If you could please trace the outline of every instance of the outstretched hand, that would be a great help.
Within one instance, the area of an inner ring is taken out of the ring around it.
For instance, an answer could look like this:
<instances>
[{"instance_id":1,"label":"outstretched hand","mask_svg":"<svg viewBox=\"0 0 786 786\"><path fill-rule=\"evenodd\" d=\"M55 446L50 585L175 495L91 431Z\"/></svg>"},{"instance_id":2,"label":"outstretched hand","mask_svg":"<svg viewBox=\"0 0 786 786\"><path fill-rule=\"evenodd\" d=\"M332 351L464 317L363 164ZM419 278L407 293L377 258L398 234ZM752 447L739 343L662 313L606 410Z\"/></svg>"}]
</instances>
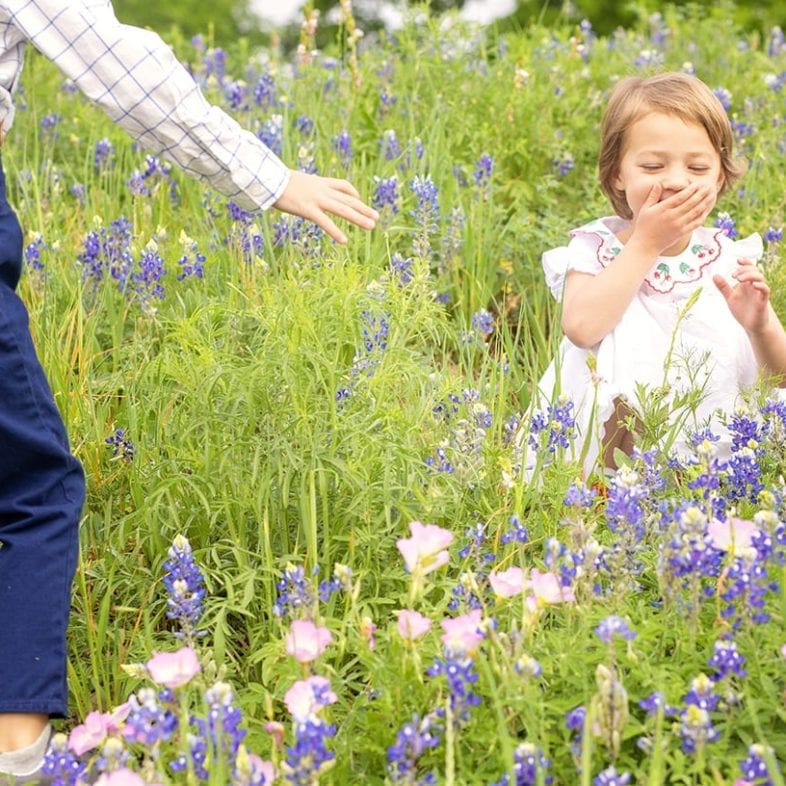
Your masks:
<instances>
[{"instance_id":1,"label":"outstretched hand","mask_svg":"<svg viewBox=\"0 0 786 786\"><path fill-rule=\"evenodd\" d=\"M753 334L760 333L768 324L770 313L770 289L766 282L762 273L756 265L747 259L739 259L737 269L731 274L738 284L733 286L726 279L719 275L713 276L713 282L724 297L732 314L747 332Z\"/></svg>"},{"instance_id":2,"label":"outstretched hand","mask_svg":"<svg viewBox=\"0 0 786 786\"><path fill-rule=\"evenodd\" d=\"M343 244L347 243L347 237L327 214L338 216L366 230L374 229L379 213L362 201L359 194L352 184L345 180L325 177L292 170L288 185L274 207L281 211L307 219L320 227L337 242Z\"/></svg>"}]
</instances>

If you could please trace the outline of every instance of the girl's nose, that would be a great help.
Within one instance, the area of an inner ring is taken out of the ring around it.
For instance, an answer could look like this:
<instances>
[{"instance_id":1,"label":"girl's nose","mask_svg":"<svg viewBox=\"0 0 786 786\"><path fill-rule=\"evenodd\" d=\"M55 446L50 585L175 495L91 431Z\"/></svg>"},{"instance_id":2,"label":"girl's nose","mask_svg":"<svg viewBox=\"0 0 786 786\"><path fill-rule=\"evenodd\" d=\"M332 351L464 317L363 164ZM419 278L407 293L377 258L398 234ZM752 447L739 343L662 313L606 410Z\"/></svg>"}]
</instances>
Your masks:
<instances>
[{"instance_id":1,"label":"girl's nose","mask_svg":"<svg viewBox=\"0 0 786 786\"><path fill-rule=\"evenodd\" d=\"M661 182L663 189L670 191L677 192L682 190L690 185L690 180L686 174L674 172L672 173L667 173Z\"/></svg>"}]
</instances>

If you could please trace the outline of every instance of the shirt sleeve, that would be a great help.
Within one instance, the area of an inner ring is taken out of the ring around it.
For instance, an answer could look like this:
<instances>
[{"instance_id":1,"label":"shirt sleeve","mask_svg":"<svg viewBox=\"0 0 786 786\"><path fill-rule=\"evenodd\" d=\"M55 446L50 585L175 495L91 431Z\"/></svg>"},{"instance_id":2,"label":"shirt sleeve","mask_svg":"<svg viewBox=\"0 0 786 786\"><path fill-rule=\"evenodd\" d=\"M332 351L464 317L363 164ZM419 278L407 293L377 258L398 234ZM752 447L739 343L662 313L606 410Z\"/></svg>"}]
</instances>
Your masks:
<instances>
[{"instance_id":1,"label":"shirt sleeve","mask_svg":"<svg viewBox=\"0 0 786 786\"><path fill-rule=\"evenodd\" d=\"M729 239L724 236L721 238L722 246L722 252L712 272L723 276L731 286L736 286L737 280L732 277L732 273L736 270L740 259L746 259L756 263L762 259L764 252L762 239L758 232L737 240Z\"/></svg>"},{"instance_id":2,"label":"shirt sleeve","mask_svg":"<svg viewBox=\"0 0 786 786\"><path fill-rule=\"evenodd\" d=\"M150 151L171 161L188 174L204 181L245 209L266 209L277 201L289 182L290 171L280 159L253 134L220 109L208 103L192 77L157 34L118 22L108 0L19 0L3 4L13 23L32 45L59 67L89 99L99 105L110 118Z\"/></svg>"},{"instance_id":3,"label":"shirt sleeve","mask_svg":"<svg viewBox=\"0 0 786 786\"><path fill-rule=\"evenodd\" d=\"M545 252L541 258L547 284L552 294L557 301L561 301L566 277L569 271L576 271L596 275L603 269L598 253L602 243L600 236L593 232L576 231L567 246L558 247Z\"/></svg>"}]
</instances>

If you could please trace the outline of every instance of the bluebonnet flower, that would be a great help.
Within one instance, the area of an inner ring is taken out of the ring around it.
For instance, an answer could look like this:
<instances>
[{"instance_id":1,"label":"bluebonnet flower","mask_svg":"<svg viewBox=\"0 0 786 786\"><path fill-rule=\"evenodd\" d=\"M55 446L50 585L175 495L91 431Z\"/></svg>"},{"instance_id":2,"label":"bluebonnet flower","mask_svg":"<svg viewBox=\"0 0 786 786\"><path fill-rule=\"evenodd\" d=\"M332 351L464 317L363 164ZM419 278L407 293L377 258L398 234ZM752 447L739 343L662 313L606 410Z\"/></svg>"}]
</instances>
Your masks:
<instances>
[{"instance_id":1,"label":"bluebonnet flower","mask_svg":"<svg viewBox=\"0 0 786 786\"><path fill-rule=\"evenodd\" d=\"M316 611L316 595L312 581L306 577L303 566L290 564L286 566L282 577L277 583L278 596L272 608L272 613L278 617L292 616L294 618L302 618L311 619Z\"/></svg>"},{"instance_id":2,"label":"bluebonnet flower","mask_svg":"<svg viewBox=\"0 0 786 786\"><path fill-rule=\"evenodd\" d=\"M114 165L114 146L108 138L103 138L96 143L94 154L94 167L96 171L100 171Z\"/></svg>"},{"instance_id":3,"label":"bluebonnet flower","mask_svg":"<svg viewBox=\"0 0 786 786\"><path fill-rule=\"evenodd\" d=\"M399 185L397 175L390 176L392 177L382 179L375 176L374 179L376 186L372 195L372 205L382 214L388 216L399 213L401 202L401 197L399 191Z\"/></svg>"},{"instance_id":4,"label":"bluebonnet flower","mask_svg":"<svg viewBox=\"0 0 786 786\"><path fill-rule=\"evenodd\" d=\"M527 528L520 520L518 514L513 513L509 520L509 529L500 536L500 542L503 543L517 542L523 544L528 542L529 536Z\"/></svg>"},{"instance_id":5,"label":"bluebonnet flower","mask_svg":"<svg viewBox=\"0 0 786 786\"><path fill-rule=\"evenodd\" d=\"M744 779L751 784L757 786L774 786L774 782L767 764L766 758L768 752L770 760L774 760L773 751L760 744L752 744L748 750L748 756L740 762L740 770Z\"/></svg>"},{"instance_id":6,"label":"bluebonnet flower","mask_svg":"<svg viewBox=\"0 0 786 786\"><path fill-rule=\"evenodd\" d=\"M609 615L603 619L595 629L594 632L604 644L610 644L618 637L627 641L631 641L636 637L636 633L629 628L625 620L616 615Z\"/></svg>"},{"instance_id":7,"label":"bluebonnet flower","mask_svg":"<svg viewBox=\"0 0 786 786\"><path fill-rule=\"evenodd\" d=\"M151 688L143 688L127 700L130 710L124 722L121 734L127 742L139 743L151 748L172 739L178 727L178 717L171 709L160 704L155 691Z\"/></svg>"},{"instance_id":8,"label":"bluebonnet flower","mask_svg":"<svg viewBox=\"0 0 786 786\"><path fill-rule=\"evenodd\" d=\"M594 505L597 498L597 491L592 488L588 488L584 483L573 483L567 490L563 503L566 506L578 508L590 508Z\"/></svg>"},{"instance_id":9,"label":"bluebonnet flower","mask_svg":"<svg viewBox=\"0 0 786 786\"><path fill-rule=\"evenodd\" d=\"M194 559L191 545L185 536L177 535L168 551L168 559L164 564L165 575L162 581L168 593L166 616L170 619L177 621L180 629L174 636L184 639L190 643L194 637L204 634L197 627L202 615L205 594L204 579L200 568Z\"/></svg>"},{"instance_id":10,"label":"bluebonnet flower","mask_svg":"<svg viewBox=\"0 0 786 786\"><path fill-rule=\"evenodd\" d=\"M469 185L469 181L467 177L466 173L463 167L459 164L455 164L452 169L453 174L460 188L467 188Z\"/></svg>"},{"instance_id":11,"label":"bluebonnet flower","mask_svg":"<svg viewBox=\"0 0 786 786\"><path fill-rule=\"evenodd\" d=\"M421 177L416 176L410 180L409 186L418 201L416 207L411 211L411 215L415 218L418 228L427 233L436 230L439 224L440 212L437 187L430 176Z\"/></svg>"},{"instance_id":12,"label":"bluebonnet flower","mask_svg":"<svg viewBox=\"0 0 786 786\"><path fill-rule=\"evenodd\" d=\"M703 749L708 745L716 741L720 736L718 730L714 727L708 711L694 704L690 704L682 712L680 716L679 730L682 750L688 754L694 754Z\"/></svg>"},{"instance_id":13,"label":"bluebonnet flower","mask_svg":"<svg viewBox=\"0 0 786 786\"><path fill-rule=\"evenodd\" d=\"M56 128L61 121L61 116L56 113L50 113L43 116L39 122L40 128L45 132L50 132Z\"/></svg>"},{"instance_id":14,"label":"bluebonnet flower","mask_svg":"<svg viewBox=\"0 0 786 786\"><path fill-rule=\"evenodd\" d=\"M398 141L396 131L389 129L384 132L380 143L380 147L383 158L388 161L400 158L402 151Z\"/></svg>"},{"instance_id":15,"label":"bluebonnet flower","mask_svg":"<svg viewBox=\"0 0 786 786\"><path fill-rule=\"evenodd\" d=\"M418 760L429 750L436 747L440 744L440 739L436 733L435 714L428 714L422 720L416 713L410 722L404 724L397 733L394 745L390 746L387 751L388 771L394 783L403 783L412 786L431 786L436 783L436 777L431 773L418 778Z\"/></svg>"},{"instance_id":16,"label":"bluebonnet flower","mask_svg":"<svg viewBox=\"0 0 786 786\"><path fill-rule=\"evenodd\" d=\"M565 714L565 727L571 734L569 747L574 764L579 767L582 756L582 751L586 717L586 706L580 705Z\"/></svg>"},{"instance_id":17,"label":"bluebonnet flower","mask_svg":"<svg viewBox=\"0 0 786 786\"><path fill-rule=\"evenodd\" d=\"M147 187L142 173L138 170L134 170L126 183L132 196L139 197L145 197L150 195L150 191Z\"/></svg>"},{"instance_id":18,"label":"bluebonnet flower","mask_svg":"<svg viewBox=\"0 0 786 786\"><path fill-rule=\"evenodd\" d=\"M745 621L755 624L760 624L768 621L770 617L765 608L766 594L777 592L779 588L777 582L770 580L768 570L768 558L772 551L772 542L770 537L765 534L761 538L753 540L753 548L745 553L735 557L725 574L727 588L719 595L722 601L721 616L731 622L732 629L736 629Z\"/></svg>"},{"instance_id":19,"label":"bluebonnet flower","mask_svg":"<svg viewBox=\"0 0 786 786\"><path fill-rule=\"evenodd\" d=\"M514 752L513 780L507 772L490 786L535 786L542 783L547 786L553 782L553 777L548 772L551 762L537 746L532 743L525 742L518 745Z\"/></svg>"},{"instance_id":20,"label":"bluebonnet flower","mask_svg":"<svg viewBox=\"0 0 786 786\"><path fill-rule=\"evenodd\" d=\"M484 336L490 335L494 329L494 316L486 309L481 309L472 315L471 320L471 324L473 329L479 332Z\"/></svg>"},{"instance_id":21,"label":"bluebonnet flower","mask_svg":"<svg viewBox=\"0 0 786 786\"><path fill-rule=\"evenodd\" d=\"M304 114L300 114L295 118L294 123L295 128L297 129L302 136L307 137L311 136L314 132L315 126L314 120L309 116Z\"/></svg>"},{"instance_id":22,"label":"bluebonnet flower","mask_svg":"<svg viewBox=\"0 0 786 786\"><path fill-rule=\"evenodd\" d=\"M324 233L319 226L299 216L282 215L273 225L274 232L273 247L282 247L286 242L290 243L299 250L304 258L314 261L321 254L321 243Z\"/></svg>"},{"instance_id":23,"label":"bluebonnet flower","mask_svg":"<svg viewBox=\"0 0 786 786\"><path fill-rule=\"evenodd\" d=\"M593 786L628 786L630 783L630 773L617 773L615 767L611 766L600 773L593 779Z\"/></svg>"},{"instance_id":24,"label":"bluebonnet flower","mask_svg":"<svg viewBox=\"0 0 786 786\"><path fill-rule=\"evenodd\" d=\"M442 240L441 249L441 253L439 261L439 272L442 273L449 269L455 262L458 258L464 242L464 228L466 221L466 216L460 206L454 206L451 210L446 229Z\"/></svg>"},{"instance_id":25,"label":"bluebonnet flower","mask_svg":"<svg viewBox=\"0 0 786 786\"><path fill-rule=\"evenodd\" d=\"M82 205L84 205L86 200L86 193L84 184L80 183L75 183L69 188L69 193Z\"/></svg>"},{"instance_id":26,"label":"bluebonnet flower","mask_svg":"<svg viewBox=\"0 0 786 786\"><path fill-rule=\"evenodd\" d=\"M641 69L650 68L650 67L655 68L660 67L664 61L664 57L662 52L650 49L645 49L640 51L640 52L634 61L634 66Z\"/></svg>"},{"instance_id":27,"label":"bluebonnet flower","mask_svg":"<svg viewBox=\"0 0 786 786\"><path fill-rule=\"evenodd\" d=\"M205 691L204 699L208 709L204 718L194 715L190 716L190 726L194 732L188 734L190 748L188 756L182 755L170 765L174 772L187 771L189 760L200 778L205 779L209 777L208 766L222 760L230 771L234 769L239 749L246 734L245 729L241 728L242 713L234 703L234 694L228 683L218 682Z\"/></svg>"},{"instance_id":28,"label":"bluebonnet flower","mask_svg":"<svg viewBox=\"0 0 786 786\"><path fill-rule=\"evenodd\" d=\"M488 193L489 188L494 168L494 162L493 157L486 153L483 153L475 164L473 175L473 180L476 187L483 193Z\"/></svg>"},{"instance_id":29,"label":"bluebonnet flower","mask_svg":"<svg viewBox=\"0 0 786 786\"><path fill-rule=\"evenodd\" d=\"M726 112L727 112L731 109L732 99L732 94L726 88L718 87L713 90L713 94L716 96Z\"/></svg>"},{"instance_id":30,"label":"bluebonnet flower","mask_svg":"<svg viewBox=\"0 0 786 786\"><path fill-rule=\"evenodd\" d=\"M259 78L253 90L253 99L256 105L263 109L270 109L280 106L280 102L277 100L275 80L269 73L264 73Z\"/></svg>"},{"instance_id":31,"label":"bluebonnet flower","mask_svg":"<svg viewBox=\"0 0 786 786\"><path fill-rule=\"evenodd\" d=\"M778 243L782 240L783 236L783 228L777 228L769 227L765 233L763 237L764 241L768 244L774 244Z\"/></svg>"},{"instance_id":32,"label":"bluebonnet flower","mask_svg":"<svg viewBox=\"0 0 786 786\"><path fill-rule=\"evenodd\" d=\"M333 149L337 152L341 161L344 166L348 166L352 158L352 141L351 136L348 130L342 129L343 130L333 137L332 142Z\"/></svg>"},{"instance_id":33,"label":"bluebonnet flower","mask_svg":"<svg viewBox=\"0 0 786 786\"><path fill-rule=\"evenodd\" d=\"M390 266L398 286L403 287L410 283L414 277L414 259L411 257L404 257L396 251L390 259Z\"/></svg>"},{"instance_id":34,"label":"bluebonnet flower","mask_svg":"<svg viewBox=\"0 0 786 786\"><path fill-rule=\"evenodd\" d=\"M564 177L574 168L575 164L573 155L569 151L565 151L552 161L552 163L559 177Z\"/></svg>"},{"instance_id":35,"label":"bluebonnet flower","mask_svg":"<svg viewBox=\"0 0 786 786\"><path fill-rule=\"evenodd\" d=\"M130 249L131 237L131 223L123 216L110 223L109 229L102 226L88 233L83 242L83 250L77 257L83 267L83 280L91 279L95 285L99 284L107 273L118 283L118 290L124 291L133 261L133 257Z\"/></svg>"},{"instance_id":36,"label":"bluebonnet flower","mask_svg":"<svg viewBox=\"0 0 786 786\"><path fill-rule=\"evenodd\" d=\"M735 675L739 677L744 677L747 673L744 668L745 657L738 651L736 641L723 639L715 642L713 655L708 661L708 665L712 667L716 673L716 679L720 680L730 675Z\"/></svg>"},{"instance_id":37,"label":"bluebonnet flower","mask_svg":"<svg viewBox=\"0 0 786 786\"><path fill-rule=\"evenodd\" d=\"M454 726L459 727L464 725L469 721L471 708L477 706L481 703L481 697L472 691L472 687L479 680L472 658L462 653L456 653L446 652L444 658L435 658L434 662L427 670L427 674L432 677L444 676L447 683L449 695L449 704Z\"/></svg>"},{"instance_id":38,"label":"bluebonnet flower","mask_svg":"<svg viewBox=\"0 0 786 786\"><path fill-rule=\"evenodd\" d=\"M205 255L200 252L198 247L198 243L181 232L180 241L184 249L184 253L178 260L178 266L181 268L176 280L181 281L192 276L201 279L203 278L204 270Z\"/></svg>"},{"instance_id":39,"label":"bluebonnet flower","mask_svg":"<svg viewBox=\"0 0 786 786\"><path fill-rule=\"evenodd\" d=\"M117 428L113 434L105 439L105 443L113 448L113 457L118 457L124 460L129 461L133 460L136 450L134 444L128 439L125 428Z\"/></svg>"},{"instance_id":40,"label":"bluebonnet flower","mask_svg":"<svg viewBox=\"0 0 786 786\"><path fill-rule=\"evenodd\" d=\"M294 744L286 748L285 779L295 786L312 786L318 773L330 762L335 758L335 753L327 748L330 739L335 735L336 728L335 724L329 724L318 718L314 718L297 722L295 726L295 739Z\"/></svg>"},{"instance_id":41,"label":"bluebonnet flower","mask_svg":"<svg viewBox=\"0 0 786 786\"><path fill-rule=\"evenodd\" d=\"M776 25L771 28L769 37L768 39L767 52L770 57L774 57L786 51L786 42L782 28Z\"/></svg>"},{"instance_id":42,"label":"bluebonnet flower","mask_svg":"<svg viewBox=\"0 0 786 786\"><path fill-rule=\"evenodd\" d=\"M265 122L257 133L257 137L278 156L282 156L283 146L283 117L279 114L273 115Z\"/></svg>"},{"instance_id":43,"label":"bluebonnet flower","mask_svg":"<svg viewBox=\"0 0 786 786\"><path fill-rule=\"evenodd\" d=\"M67 735L60 733L53 735L43 761L41 772L44 775L52 778L52 782L58 786L74 786L84 783L82 777L86 771L86 766L69 748Z\"/></svg>"},{"instance_id":44,"label":"bluebonnet flower","mask_svg":"<svg viewBox=\"0 0 786 786\"><path fill-rule=\"evenodd\" d=\"M446 446L439 446L435 449L435 453L425 459L425 464L429 467L440 473L451 474L455 473L455 468L448 458L446 450Z\"/></svg>"},{"instance_id":45,"label":"bluebonnet flower","mask_svg":"<svg viewBox=\"0 0 786 786\"><path fill-rule=\"evenodd\" d=\"M235 111L246 111L250 108L246 102L249 92L248 85L244 82L237 80L228 80L223 83L222 88L225 100L230 108Z\"/></svg>"},{"instance_id":46,"label":"bluebonnet flower","mask_svg":"<svg viewBox=\"0 0 786 786\"><path fill-rule=\"evenodd\" d=\"M134 284L134 288L140 300L143 310L150 310L149 302L151 297L163 301L165 294L162 279L165 274L164 261L159 253L157 243L152 239L145 247L140 256L138 263L138 269L132 273L131 278Z\"/></svg>"},{"instance_id":47,"label":"bluebonnet flower","mask_svg":"<svg viewBox=\"0 0 786 786\"><path fill-rule=\"evenodd\" d=\"M222 48L216 47L208 50L204 53L203 62L205 76L209 77L214 76L220 83L226 75L226 67L227 59L226 52Z\"/></svg>"},{"instance_id":48,"label":"bluebonnet flower","mask_svg":"<svg viewBox=\"0 0 786 786\"><path fill-rule=\"evenodd\" d=\"M720 700L719 695L714 692L715 682L705 674L701 674L690 682L690 689L683 699L685 704L690 706L694 706L709 712L716 709Z\"/></svg>"},{"instance_id":49,"label":"bluebonnet flower","mask_svg":"<svg viewBox=\"0 0 786 786\"><path fill-rule=\"evenodd\" d=\"M738 234L735 221L728 212L720 212L714 223L714 226L718 227L727 237L732 238L736 237Z\"/></svg>"},{"instance_id":50,"label":"bluebonnet flower","mask_svg":"<svg viewBox=\"0 0 786 786\"><path fill-rule=\"evenodd\" d=\"M665 694L660 691L654 691L646 697L638 702L639 706L644 709L648 717L655 716L660 710L667 718L676 715L680 710L667 704Z\"/></svg>"},{"instance_id":51,"label":"bluebonnet flower","mask_svg":"<svg viewBox=\"0 0 786 786\"><path fill-rule=\"evenodd\" d=\"M44 241L43 237L40 233L36 233L31 242L26 245L24 249L23 255L25 262L34 270L41 271L45 268L42 260L41 252L46 250L47 246Z\"/></svg>"},{"instance_id":52,"label":"bluebonnet flower","mask_svg":"<svg viewBox=\"0 0 786 786\"><path fill-rule=\"evenodd\" d=\"M547 453L553 454L558 447L568 448L575 435L575 419L573 413L574 404L570 399L561 399L557 403L550 406L545 410L538 411L530 418L528 443L532 449L544 448Z\"/></svg>"}]
</instances>

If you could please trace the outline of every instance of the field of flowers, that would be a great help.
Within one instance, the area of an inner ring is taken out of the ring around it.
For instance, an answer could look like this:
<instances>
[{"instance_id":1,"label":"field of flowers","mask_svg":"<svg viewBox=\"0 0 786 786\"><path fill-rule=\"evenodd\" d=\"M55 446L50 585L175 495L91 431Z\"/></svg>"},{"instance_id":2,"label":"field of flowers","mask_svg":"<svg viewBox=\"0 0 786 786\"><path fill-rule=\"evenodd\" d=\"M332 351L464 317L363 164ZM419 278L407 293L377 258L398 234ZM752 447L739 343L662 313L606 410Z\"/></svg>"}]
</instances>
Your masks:
<instances>
[{"instance_id":1,"label":"field of flowers","mask_svg":"<svg viewBox=\"0 0 786 786\"><path fill-rule=\"evenodd\" d=\"M567 403L540 412L530 406L531 390L559 340L558 313L542 278L540 254L565 240L568 229L609 211L596 183L597 127L607 90L620 75L684 68L705 80L726 104L750 172L713 218L730 233L762 233L775 305L786 318L786 280L778 257L786 200L786 44L780 30L736 31L723 4L705 18L672 8L604 39L579 17L505 36L421 13L401 30L373 40L359 36L347 5L336 51L314 52L307 22L298 54L213 49L206 40L172 41L209 96L297 167L349 178L382 213L381 227L369 236L354 229L348 247L336 247L311 225L279 214L251 215L136 147L38 56L29 56L15 127L3 152L11 193L27 231L23 285L36 341L89 482L69 641L73 716L61 725L46 767L68 785L102 773L104 784L648 784L784 784L786 756L786 490L783 479L786 404L761 390L729 418L735 450L728 462L715 458L712 433L694 434L695 456L680 460L659 449L665 418L652 392L641 449L604 489L580 477ZM521 458L526 446L539 457L534 481L527 482Z\"/></svg>"}]
</instances>

